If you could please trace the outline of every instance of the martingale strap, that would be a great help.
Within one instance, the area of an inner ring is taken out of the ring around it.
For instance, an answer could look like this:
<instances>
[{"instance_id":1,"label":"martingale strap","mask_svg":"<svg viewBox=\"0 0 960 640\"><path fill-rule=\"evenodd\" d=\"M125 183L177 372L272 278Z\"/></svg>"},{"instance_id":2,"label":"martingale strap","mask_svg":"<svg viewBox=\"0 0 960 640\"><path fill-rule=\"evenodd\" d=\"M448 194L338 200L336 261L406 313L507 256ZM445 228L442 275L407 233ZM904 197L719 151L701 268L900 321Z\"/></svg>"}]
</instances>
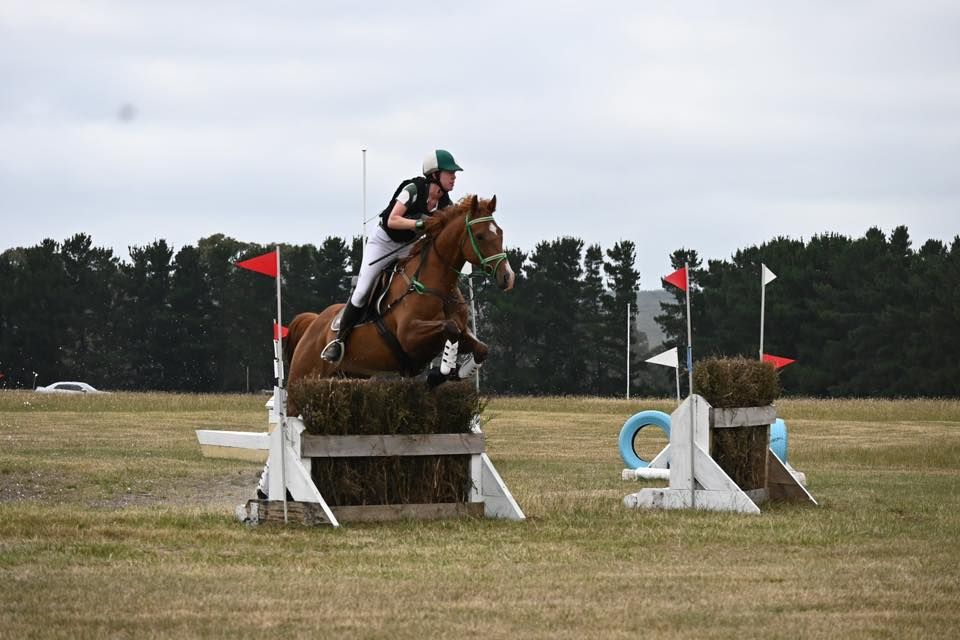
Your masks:
<instances>
[{"instance_id":1,"label":"martingale strap","mask_svg":"<svg viewBox=\"0 0 960 640\"><path fill-rule=\"evenodd\" d=\"M400 362L402 375L407 376L413 375L417 373L410 358L403 349L396 336L386 326L381 316L378 316L375 321L376 326L379 334Z\"/></svg>"}]
</instances>

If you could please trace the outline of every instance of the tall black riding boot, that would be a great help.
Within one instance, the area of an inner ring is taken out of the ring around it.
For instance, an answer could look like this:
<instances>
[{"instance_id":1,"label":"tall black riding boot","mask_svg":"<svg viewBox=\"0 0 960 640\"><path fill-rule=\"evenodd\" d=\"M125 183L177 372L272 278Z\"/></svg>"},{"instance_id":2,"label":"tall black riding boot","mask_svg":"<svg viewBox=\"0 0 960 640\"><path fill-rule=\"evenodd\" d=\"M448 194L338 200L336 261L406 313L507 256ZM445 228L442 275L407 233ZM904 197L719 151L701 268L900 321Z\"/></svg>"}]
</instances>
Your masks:
<instances>
[{"instance_id":1,"label":"tall black riding boot","mask_svg":"<svg viewBox=\"0 0 960 640\"><path fill-rule=\"evenodd\" d=\"M325 346L321 354L321 358L326 361L337 365L343 358L345 351L345 343L349 336L355 324L359 320L362 309L353 305L349 300L344 309L340 320L340 324L336 338Z\"/></svg>"}]
</instances>

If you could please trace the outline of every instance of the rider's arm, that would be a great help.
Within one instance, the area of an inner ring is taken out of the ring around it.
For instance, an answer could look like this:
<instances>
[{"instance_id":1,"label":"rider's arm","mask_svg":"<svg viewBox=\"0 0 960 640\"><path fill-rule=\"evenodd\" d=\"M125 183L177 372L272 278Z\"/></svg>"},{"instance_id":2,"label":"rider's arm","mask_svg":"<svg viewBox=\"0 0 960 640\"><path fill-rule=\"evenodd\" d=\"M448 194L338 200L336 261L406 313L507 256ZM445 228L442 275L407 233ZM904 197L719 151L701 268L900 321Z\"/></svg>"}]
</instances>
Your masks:
<instances>
[{"instance_id":1,"label":"rider's arm","mask_svg":"<svg viewBox=\"0 0 960 640\"><path fill-rule=\"evenodd\" d=\"M407 210L406 205L396 200L394 206L389 215L387 222L387 226L392 229L399 230L414 230L418 221L403 217Z\"/></svg>"},{"instance_id":2,"label":"rider's arm","mask_svg":"<svg viewBox=\"0 0 960 640\"><path fill-rule=\"evenodd\" d=\"M387 219L387 227L391 229L400 230L413 230L417 228L417 220L411 219L404 217L408 208L408 203L414 202L417 197L416 187L413 184L409 185L398 194L393 207Z\"/></svg>"}]
</instances>

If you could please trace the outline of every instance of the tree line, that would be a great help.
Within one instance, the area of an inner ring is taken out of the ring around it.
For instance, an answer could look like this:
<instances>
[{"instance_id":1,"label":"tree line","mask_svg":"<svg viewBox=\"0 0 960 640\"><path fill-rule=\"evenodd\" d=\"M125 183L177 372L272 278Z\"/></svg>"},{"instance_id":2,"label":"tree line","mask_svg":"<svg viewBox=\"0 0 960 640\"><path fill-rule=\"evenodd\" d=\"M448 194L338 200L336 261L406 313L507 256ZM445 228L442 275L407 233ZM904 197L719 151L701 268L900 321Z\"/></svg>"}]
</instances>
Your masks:
<instances>
[{"instance_id":1,"label":"tree line","mask_svg":"<svg viewBox=\"0 0 960 640\"><path fill-rule=\"evenodd\" d=\"M78 378L103 388L211 392L255 390L272 387L272 322L276 312L274 280L232 266L236 261L266 253L271 247L242 242L218 233L175 251L163 240L129 248L129 260L122 260L109 248L96 247L88 235L78 234L59 243L48 239L33 247L10 249L0 254L0 387L15 388ZM906 227L898 227L888 236L872 227L861 239L826 233L805 241L781 238L737 251L731 259L702 262L694 249L680 248L664 258L675 268L690 263L695 358L717 355L758 355L761 262L779 275L767 288L765 352L799 360L781 374L786 393L825 396L956 396L960 385L960 263L960 237L948 245L933 239L914 251ZM608 248L565 237L538 243L532 251L507 250L518 279L514 292L501 293L491 281L476 277L460 286L476 307L478 335L492 347L489 364L481 369L482 388L487 393L621 395L626 391L626 314L641 287L634 242L624 240ZM320 245L282 245L283 318L346 300L361 253L360 239L328 238ZM674 372L642 361L669 346L687 347L684 293L673 291L675 298L656 319L668 337L664 345L650 345L643 332L631 332L631 394L672 394Z\"/></svg>"}]
</instances>

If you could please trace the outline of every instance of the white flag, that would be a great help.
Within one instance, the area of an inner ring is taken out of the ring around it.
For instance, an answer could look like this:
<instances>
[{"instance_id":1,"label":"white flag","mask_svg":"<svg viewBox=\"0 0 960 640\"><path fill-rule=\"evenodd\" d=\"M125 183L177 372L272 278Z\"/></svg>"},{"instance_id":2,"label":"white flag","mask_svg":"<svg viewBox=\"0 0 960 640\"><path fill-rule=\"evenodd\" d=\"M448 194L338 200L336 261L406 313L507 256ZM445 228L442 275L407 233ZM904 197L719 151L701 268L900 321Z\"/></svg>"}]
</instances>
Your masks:
<instances>
[{"instance_id":1,"label":"white flag","mask_svg":"<svg viewBox=\"0 0 960 640\"><path fill-rule=\"evenodd\" d=\"M647 359L646 362L676 368L678 368L678 351L676 347Z\"/></svg>"},{"instance_id":2,"label":"white flag","mask_svg":"<svg viewBox=\"0 0 960 640\"><path fill-rule=\"evenodd\" d=\"M763 264L761 264L762 272L762 283L764 286L776 279L777 275L775 274Z\"/></svg>"}]
</instances>

